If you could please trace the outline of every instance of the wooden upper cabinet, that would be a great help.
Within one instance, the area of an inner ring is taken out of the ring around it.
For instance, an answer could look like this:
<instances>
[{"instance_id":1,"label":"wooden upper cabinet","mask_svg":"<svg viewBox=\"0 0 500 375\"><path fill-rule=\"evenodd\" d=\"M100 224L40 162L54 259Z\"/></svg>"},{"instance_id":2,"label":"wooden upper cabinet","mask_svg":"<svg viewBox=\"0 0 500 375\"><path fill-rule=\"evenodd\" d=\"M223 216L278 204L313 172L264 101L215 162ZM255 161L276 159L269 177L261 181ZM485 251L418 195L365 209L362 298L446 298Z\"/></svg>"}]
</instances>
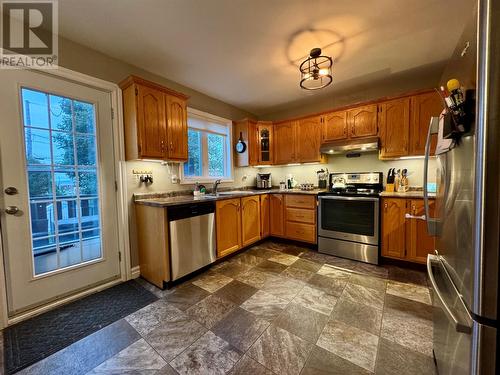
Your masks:
<instances>
[{"instance_id":1,"label":"wooden upper cabinet","mask_svg":"<svg viewBox=\"0 0 500 375\"><path fill-rule=\"evenodd\" d=\"M378 106L375 104L358 107L351 109L347 112L347 120L350 129L349 138L356 138L372 136L376 136L378 133L377 118L378 110Z\"/></svg>"},{"instance_id":2,"label":"wooden upper cabinet","mask_svg":"<svg viewBox=\"0 0 500 375\"><path fill-rule=\"evenodd\" d=\"M426 263L428 254L433 254L435 249L435 238L431 236L427 233L427 225L425 220L417 219L407 219L407 259L413 261L421 263ZM415 200L408 201L410 214L414 216L421 216L425 214L423 199L413 199ZM434 218L435 206L435 201L430 199L429 204L430 216Z\"/></svg>"},{"instance_id":3,"label":"wooden upper cabinet","mask_svg":"<svg viewBox=\"0 0 500 375\"><path fill-rule=\"evenodd\" d=\"M293 121L288 121L274 124L274 160L275 164L283 164L294 163L297 159L295 142L296 136L296 123Z\"/></svg>"},{"instance_id":4,"label":"wooden upper cabinet","mask_svg":"<svg viewBox=\"0 0 500 375\"><path fill-rule=\"evenodd\" d=\"M397 258L405 258L406 240L406 222L405 215L407 211L406 206L406 199L394 198L384 198L382 201L382 231L381 252L382 256Z\"/></svg>"},{"instance_id":5,"label":"wooden upper cabinet","mask_svg":"<svg viewBox=\"0 0 500 375\"><path fill-rule=\"evenodd\" d=\"M243 247L251 244L261 239L261 235L260 204L260 197L256 195L252 196L241 198L242 214L242 245Z\"/></svg>"},{"instance_id":6,"label":"wooden upper cabinet","mask_svg":"<svg viewBox=\"0 0 500 375\"><path fill-rule=\"evenodd\" d=\"M152 82L134 76L130 76L119 84L123 92L124 131L125 135L125 154L127 160L140 159L187 160L187 125L186 102L189 97Z\"/></svg>"},{"instance_id":7,"label":"wooden upper cabinet","mask_svg":"<svg viewBox=\"0 0 500 375\"><path fill-rule=\"evenodd\" d=\"M443 108L441 96L436 92L423 93L425 94L416 95L411 98L411 117L410 134L409 155L424 155L426 140L431 117L435 117L439 116ZM437 135L433 133L431 140L431 154L434 154L437 142Z\"/></svg>"},{"instance_id":8,"label":"wooden upper cabinet","mask_svg":"<svg viewBox=\"0 0 500 375\"><path fill-rule=\"evenodd\" d=\"M284 211L285 213L284 204L284 198L283 194L270 194L270 234L274 236L284 236L285 232L284 221Z\"/></svg>"},{"instance_id":9,"label":"wooden upper cabinet","mask_svg":"<svg viewBox=\"0 0 500 375\"><path fill-rule=\"evenodd\" d=\"M314 116L299 120L296 133L296 141L295 141L297 153L297 162L318 162L321 158L320 148L321 138L321 133L320 116Z\"/></svg>"},{"instance_id":10,"label":"wooden upper cabinet","mask_svg":"<svg viewBox=\"0 0 500 375\"><path fill-rule=\"evenodd\" d=\"M257 165L268 165L273 163L274 156L273 151L273 126L272 122L267 121L265 122L257 122Z\"/></svg>"},{"instance_id":11,"label":"wooden upper cabinet","mask_svg":"<svg viewBox=\"0 0 500 375\"><path fill-rule=\"evenodd\" d=\"M269 237L270 233L270 198L269 194L263 194L261 195L260 196L260 210L261 222L260 220L261 228L261 238Z\"/></svg>"},{"instance_id":12,"label":"wooden upper cabinet","mask_svg":"<svg viewBox=\"0 0 500 375\"><path fill-rule=\"evenodd\" d=\"M407 97L384 102L380 104L379 121L379 125L381 133L381 143L380 158L391 158L404 156L408 155L409 130L410 118L410 98Z\"/></svg>"},{"instance_id":13,"label":"wooden upper cabinet","mask_svg":"<svg viewBox=\"0 0 500 375\"><path fill-rule=\"evenodd\" d=\"M235 167L253 166L258 164L258 160L257 123L255 120L247 119L233 121L233 147L235 146L241 136L246 145L246 150L242 153L234 152Z\"/></svg>"},{"instance_id":14,"label":"wooden upper cabinet","mask_svg":"<svg viewBox=\"0 0 500 375\"><path fill-rule=\"evenodd\" d=\"M321 121L323 130L322 141L326 142L347 139L348 135L347 112L345 111L340 111L336 112L333 112L326 114L321 117Z\"/></svg>"},{"instance_id":15,"label":"wooden upper cabinet","mask_svg":"<svg viewBox=\"0 0 500 375\"><path fill-rule=\"evenodd\" d=\"M188 140L187 117L186 101L174 96L166 95L167 120L168 148L168 160L187 160L188 156Z\"/></svg>"},{"instance_id":16,"label":"wooden upper cabinet","mask_svg":"<svg viewBox=\"0 0 500 375\"><path fill-rule=\"evenodd\" d=\"M137 113L138 135L138 152L142 158L158 158L162 159L165 157L166 137L165 96L163 92L146 86L137 86Z\"/></svg>"},{"instance_id":17,"label":"wooden upper cabinet","mask_svg":"<svg viewBox=\"0 0 500 375\"><path fill-rule=\"evenodd\" d=\"M216 201L216 226L217 248L217 257L219 258L229 254L241 248L242 244L242 226L241 203L239 198L231 199Z\"/></svg>"}]
</instances>

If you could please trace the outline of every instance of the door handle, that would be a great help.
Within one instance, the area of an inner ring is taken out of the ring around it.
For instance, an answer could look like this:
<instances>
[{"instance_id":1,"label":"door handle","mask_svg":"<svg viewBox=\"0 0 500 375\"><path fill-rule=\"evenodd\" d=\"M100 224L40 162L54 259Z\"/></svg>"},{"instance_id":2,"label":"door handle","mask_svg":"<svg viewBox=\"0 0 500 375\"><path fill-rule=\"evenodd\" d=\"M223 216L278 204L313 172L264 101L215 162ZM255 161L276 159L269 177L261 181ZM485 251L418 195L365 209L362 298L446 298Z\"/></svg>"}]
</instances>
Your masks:
<instances>
[{"instance_id":1,"label":"door handle","mask_svg":"<svg viewBox=\"0 0 500 375\"><path fill-rule=\"evenodd\" d=\"M6 213L10 215L15 215L20 212L19 208L16 206L8 206L5 210Z\"/></svg>"},{"instance_id":2,"label":"door handle","mask_svg":"<svg viewBox=\"0 0 500 375\"><path fill-rule=\"evenodd\" d=\"M10 195L14 195L18 194L18 192L17 188L11 186L9 187L8 187L4 190L5 194Z\"/></svg>"}]
</instances>

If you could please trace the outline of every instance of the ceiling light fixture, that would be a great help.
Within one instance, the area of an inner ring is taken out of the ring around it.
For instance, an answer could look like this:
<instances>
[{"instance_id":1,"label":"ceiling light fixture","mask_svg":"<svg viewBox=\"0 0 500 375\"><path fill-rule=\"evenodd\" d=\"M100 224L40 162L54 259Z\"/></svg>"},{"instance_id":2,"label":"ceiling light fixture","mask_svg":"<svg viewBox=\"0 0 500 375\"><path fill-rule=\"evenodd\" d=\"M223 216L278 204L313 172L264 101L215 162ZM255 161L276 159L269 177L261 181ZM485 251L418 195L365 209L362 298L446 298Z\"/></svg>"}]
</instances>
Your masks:
<instances>
[{"instance_id":1,"label":"ceiling light fixture","mask_svg":"<svg viewBox=\"0 0 500 375\"><path fill-rule=\"evenodd\" d=\"M300 85L303 89L310 90L315 90L323 88L329 85L332 81L332 66L333 62L331 57L321 55L321 48L315 48L310 51L310 56L304 61L300 65L301 78Z\"/></svg>"}]
</instances>

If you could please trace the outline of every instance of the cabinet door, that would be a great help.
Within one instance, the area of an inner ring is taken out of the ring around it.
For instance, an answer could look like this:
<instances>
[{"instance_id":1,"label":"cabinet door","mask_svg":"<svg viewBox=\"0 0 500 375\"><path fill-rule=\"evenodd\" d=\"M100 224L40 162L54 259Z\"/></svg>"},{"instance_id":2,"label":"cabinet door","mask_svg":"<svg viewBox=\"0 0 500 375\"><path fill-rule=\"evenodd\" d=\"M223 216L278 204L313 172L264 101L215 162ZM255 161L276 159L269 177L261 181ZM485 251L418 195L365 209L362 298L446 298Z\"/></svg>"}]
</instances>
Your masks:
<instances>
[{"instance_id":1,"label":"cabinet door","mask_svg":"<svg viewBox=\"0 0 500 375\"><path fill-rule=\"evenodd\" d=\"M348 111L348 122L350 130L349 138L355 138L371 136L376 136L378 132L377 127L377 118L378 106L375 104L355 108Z\"/></svg>"},{"instance_id":2,"label":"cabinet door","mask_svg":"<svg viewBox=\"0 0 500 375\"><path fill-rule=\"evenodd\" d=\"M241 199L242 211L242 247L246 246L257 241L261 238L260 235L260 200L258 195L254 195L256 196L245 197Z\"/></svg>"},{"instance_id":3,"label":"cabinet door","mask_svg":"<svg viewBox=\"0 0 500 375\"><path fill-rule=\"evenodd\" d=\"M411 99L411 114L409 155L424 155L428 129L429 127L431 117L437 117L442 112L443 106L440 95L435 92L432 92L414 96ZM437 142L437 135L433 133L431 140L431 154L434 154Z\"/></svg>"},{"instance_id":4,"label":"cabinet door","mask_svg":"<svg viewBox=\"0 0 500 375\"><path fill-rule=\"evenodd\" d=\"M347 139L348 135L347 115L347 111L341 111L337 112L334 112L323 115L321 119L322 125L323 136L322 138L323 142L333 141L338 140Z\"/></svg>"},{"instance_id":5,"label":"cabinet door","mask_svg":"<svg viewBox=\"0 0 500 375\"><path fill-rule=\"evenodd\" d=\"M168 145L168 159L173 160L187 160L188 156L188 145L187 113L185 100L172 96L168 95L166 100L167 106L167 123Z\"/></svg>"},{"instance_id":6,"label":"cabinet door","mask_svg":"<svg viewBox=\"0 0 500 375\"><path fill-rule=\"evenodd\" d=\"M274 160L275 164L285 164L292 163L296 161L295 139L295 134L296 126L295 122L290 121L290 122L279 123L274 125Z\"/></svg>"},{"instance_id":7,"label":"cabinet door","mask_svg":"<svg viewBox=\"0 0 500 375\"><path fill-rule=\"evenodd\" d=\"M258 164L258 152L259 154L258 146L258 131L257 122L252 120L248 120L248 143L247 145L248 149L249 165L253 166Z\"/></svg>"},{"instance_id":8,"label":"cabinet door","mask_svg":"<svg viewBox=\"0 0 500 375\"><path fill-rule=\"evenodd\" d=\"M435 238L429 235L428 236L426 221L418 219L407 219L407 228L409 229L409 233L407 247L408 251L407 256L408 260L410 260L421 263L426 263L428 253L429 254L433 254L435 249ZM425 214L423 199L416 199L414 200L408 201L410 213L414 216L421 216ZM434 200L430 200L429 204L430 212L430 216L434 217L435 204Z\"/></svg>"},{"instance_id":9,"label":"cabinet door","mask_svg":"<svg viewBox=\"0 0 500 375\"><path fill-rule=\"evenodd\" d=\"M223 200L216 202L216 223L217 245L217 257L222 257L231 253L241 248L242 239L241 232L241 208L240 198Z\"/></svg>"},{"instance_id":10,"label":"cabinet door","mask_svg":"<svg viewBox=\"0 0 500 375\"><path fill-rule=\"evenodd\" d=\"M321 155L320 151L321 135L320 116L315 116L309 118L301 119L297 127L296 137L297 161L300 162L315 162L320 161Z\"/></svg>"},{"instance_id":11,"label":"cabinet door","mask_svg":"<svg viewBox=\"0 0 500 375\"><path fill-rule=\"evenodd\" d=\"M276 236L284 236L284 199L283 194L270 194L270 231L271 235Z\"/></svg>"},{"instance_id":12,"label":"cabinet door","mask_svg":"<svg viewBox=\"0 0 500 375\"><path fill-rule=\"evenodd\" d=\"M405 222L406 204L406 199L392 198L384 198L382 201L383 212L382 213L382 256L397 258L405 258L406 234Z\"/></svg>"},{"instance_id":13,"label":"cabinet door","mask_svg":"<svg viewBox=\"0 0 500 375\"><path fill-rule=\"evenodd\" d=\"M260 195L260 205L261 227L261 237L264 238L269 236L270 234L270 199L269 194L262 194L264 195Z\"/></svg>"},{"instance_id":14,"label":"cabinet door","mask_svg":"<svg viewBox=\"0 0 500 375\"><path fill-rule=\"evenodd\" d=\"M138 140L139 158L165 159L166 155L166 126L165 103L165 94L161 91L147 86L137 85L137 117L139 130L138 133Z\"/></svg>"},{"instance_id":15,"label":"cabinet door","mask_svg":"<svg viewBox=\"0 0 500 375\"><path fill-rule=\"evenodd\" d=\"M258 141L258 159L257 163L260 165L268 165L273 163L273 155L272 151L273 147L273 128L272 123L263 124L259 123L257 127Z\"/></svg>"},{"instance_id":16,"label":"cabinet door","mask_svg":"<svg viewBox=\"0 0 500 375\"><path fill-rule=\"evenodd\" d=\"M393 158L408 155L410 108L410 98L402 98L385 102L380 105L380 118L381 140L382 146L380 154L380 158Z\"/></svg>"}]
</instances>

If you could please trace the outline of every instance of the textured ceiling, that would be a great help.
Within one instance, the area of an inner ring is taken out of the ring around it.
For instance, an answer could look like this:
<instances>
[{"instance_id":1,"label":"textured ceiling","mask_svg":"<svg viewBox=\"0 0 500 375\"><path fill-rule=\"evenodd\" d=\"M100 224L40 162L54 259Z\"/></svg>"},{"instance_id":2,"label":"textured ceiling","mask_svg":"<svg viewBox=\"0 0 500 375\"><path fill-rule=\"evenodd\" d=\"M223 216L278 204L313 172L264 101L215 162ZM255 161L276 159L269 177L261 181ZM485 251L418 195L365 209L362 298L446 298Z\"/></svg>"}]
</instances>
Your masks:
<instances>
[{"instance_id":1,"label":"textured ceiling","mask_svg":"<svg viewBox=\"0 0 500 375\"><path fill-rule=\"evenodd\" d=\"M361 84L388 79L394 74L443 61L449 58L472 10L472 0L270 0L59 0L60 32L64 37L177 82L257 115L313 95L324 97L349 86L350 82ZM322 47L324 53L334 57L334 84L314 94L299 89L298 65L312 47Z\"/></svg>"}]
</instances>

